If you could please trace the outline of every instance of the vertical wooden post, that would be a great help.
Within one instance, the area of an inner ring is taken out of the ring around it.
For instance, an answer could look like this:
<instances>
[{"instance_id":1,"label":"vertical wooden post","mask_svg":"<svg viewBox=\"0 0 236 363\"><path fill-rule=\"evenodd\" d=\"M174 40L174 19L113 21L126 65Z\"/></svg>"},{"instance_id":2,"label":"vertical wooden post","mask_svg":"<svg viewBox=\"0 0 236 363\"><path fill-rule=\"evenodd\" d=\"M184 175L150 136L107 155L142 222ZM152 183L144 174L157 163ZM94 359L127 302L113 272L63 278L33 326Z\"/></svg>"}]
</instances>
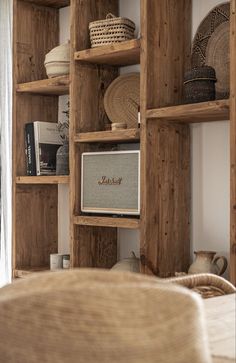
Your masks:
<instances>
[{"instance_id":1,"label":"vertical wooden post","mask_svg":"<svg viewBox=\"0 0 236 363\"><path fill-rule=\"evenodd\" d=\"M71 60L70 113L70 193L71 243L72 267L97 267L110 268L117 260L117 228L104 228L93 226L80 226L74 224L74 217L81 214L80 196L81 186L81 156L82 152L92 150L91 145L79 145L74 143L74 137L76 133L81 133L91 131L103 130L107 119L104 108L103 100L104 92L112 80L118 76L118 69L114 67L109 67L96 65L80 64L74 60L74 52L80 50L86 49L90 47L89 31L89 22L105 18L108 13L118 14L118 0L71 0Z\"/></svg>"},{"instance_id":2,"label":"vertical wooden post","mask_svg":"<svg viewBox=\"0 0 236 363\"><path fill-rule=\"evenodd\" d=\"M230 5L230 280L235 286L236 282L236 0L231 0Z\"/></svg>"},{"instance_id":3,"label":"vertical wooden post","mask_svg":"<svg viewBox=\"0 0 236 363\"><path fill-rule=\"evenodd\" d=\"M158 274L164 277L171 275L176 271L185 271L188 267L190 255L190 233L189 229L190 213L190 140L189 125L165 122L155 119L150 120L145 117L146 110L165 106L181 104L183 99L182 95L184 71L189 67L191 43L191 0L143 0L141 7L141 113L142 120L141 133L141 183L142 187L141 224L141 253L144 257L143 260ZM148 265L142 268L144 273L150 273Z\"/></svg>"}]
</instances>

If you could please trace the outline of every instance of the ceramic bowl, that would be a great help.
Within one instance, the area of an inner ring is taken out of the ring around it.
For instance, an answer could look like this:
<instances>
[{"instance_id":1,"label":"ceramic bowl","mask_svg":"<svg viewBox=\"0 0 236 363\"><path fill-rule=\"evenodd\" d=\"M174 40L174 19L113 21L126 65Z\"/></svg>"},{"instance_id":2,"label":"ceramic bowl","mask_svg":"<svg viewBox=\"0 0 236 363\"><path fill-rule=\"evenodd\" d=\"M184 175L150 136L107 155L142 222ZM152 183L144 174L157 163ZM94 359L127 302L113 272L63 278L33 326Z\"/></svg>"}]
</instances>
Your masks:
<instances>
[{"instance_id":1,"label":"ceramic bowl","mask_svg":"<svg viewBox=\"0 0 236 363\"><path fill-rule=\"evenodd\" d=\"M68 42L54 48L48 53L46 54L44 63L48 77L50 78L63 75L69 74L70 58L70 46L69 42Z\"/></svg>"},{"instance_id":2,"label":"ceramic bowl","mask_svg":"<svg viewBox=\"0 0 236 363\"><path fill-rule=\"evenodd\" d=\"M69 74L70 64L69 62L58 62L54 61L56 62L45 63L46 71L48 78L52 78L55 77Z\"/></svg>"}]
</instances>

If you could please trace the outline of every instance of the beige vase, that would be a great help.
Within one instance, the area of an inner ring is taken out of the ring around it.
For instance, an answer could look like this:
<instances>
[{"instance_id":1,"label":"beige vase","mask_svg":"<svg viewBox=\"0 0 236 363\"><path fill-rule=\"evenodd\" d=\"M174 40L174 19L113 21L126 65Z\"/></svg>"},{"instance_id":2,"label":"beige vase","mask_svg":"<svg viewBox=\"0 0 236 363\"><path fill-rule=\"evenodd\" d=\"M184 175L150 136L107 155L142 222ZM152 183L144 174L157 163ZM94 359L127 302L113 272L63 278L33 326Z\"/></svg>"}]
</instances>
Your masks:
<instances>
[{"instance_id":1,"label":"beige vase","mask_svg":"<svg viewBox=\"0 0 236 363\"><path fill-rule=\"evenodd\" d=\"M193 253L197 256L195 260L191 265L188 271L189 274L204 273L212 273L218 275L222 275L225 271L227 267L227 259L223 256L219 256L215 257L216 253L215 251L196 251ZM220 262L221 260L222 262L221 266L216 262Z\"/></svg>"}]
</instances>

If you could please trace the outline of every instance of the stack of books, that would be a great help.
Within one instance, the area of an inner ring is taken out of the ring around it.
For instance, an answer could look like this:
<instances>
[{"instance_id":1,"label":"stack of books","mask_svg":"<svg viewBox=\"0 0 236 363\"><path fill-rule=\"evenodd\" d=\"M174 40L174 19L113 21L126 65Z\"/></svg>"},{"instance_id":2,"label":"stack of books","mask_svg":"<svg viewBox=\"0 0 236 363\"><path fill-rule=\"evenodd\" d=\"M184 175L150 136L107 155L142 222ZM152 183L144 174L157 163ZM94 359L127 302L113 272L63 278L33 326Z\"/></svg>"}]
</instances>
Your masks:
<instances>
[{"instance_id":1,"label":"stack of books","mask_svg":"<svg viewBox=\"0 0 236 363\"><path fill-rule=\"evenodd\" d=\"M33 122L25 124L25 143L26 163L27 175L31 176L40 175L56 175L56 155L58 148L62 145L62 141L59 133L57 123L38 121Z\"/></svg>"}]
</instances>

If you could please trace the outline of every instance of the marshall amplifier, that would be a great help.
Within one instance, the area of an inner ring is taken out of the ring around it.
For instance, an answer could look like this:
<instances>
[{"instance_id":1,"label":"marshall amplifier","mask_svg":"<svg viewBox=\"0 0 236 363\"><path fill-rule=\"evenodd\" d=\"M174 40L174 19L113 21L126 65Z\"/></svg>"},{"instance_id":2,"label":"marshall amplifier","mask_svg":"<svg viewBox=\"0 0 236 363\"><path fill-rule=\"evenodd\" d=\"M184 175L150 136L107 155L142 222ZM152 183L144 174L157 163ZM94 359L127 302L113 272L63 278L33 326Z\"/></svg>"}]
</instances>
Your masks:
<instances>
[{"instance_id":1,"label":"marshall amplifier","mask_svg":"<svg viewBox=\"0 0 236 363\"><path fill-rule=\"evenodd\" d=\"M81 208L82 212L97 213L103 213L129 215L140 215L140 151L133 150L131 151L97 152L82 153L81 194Z\"/></svg>"}]
</instances>

